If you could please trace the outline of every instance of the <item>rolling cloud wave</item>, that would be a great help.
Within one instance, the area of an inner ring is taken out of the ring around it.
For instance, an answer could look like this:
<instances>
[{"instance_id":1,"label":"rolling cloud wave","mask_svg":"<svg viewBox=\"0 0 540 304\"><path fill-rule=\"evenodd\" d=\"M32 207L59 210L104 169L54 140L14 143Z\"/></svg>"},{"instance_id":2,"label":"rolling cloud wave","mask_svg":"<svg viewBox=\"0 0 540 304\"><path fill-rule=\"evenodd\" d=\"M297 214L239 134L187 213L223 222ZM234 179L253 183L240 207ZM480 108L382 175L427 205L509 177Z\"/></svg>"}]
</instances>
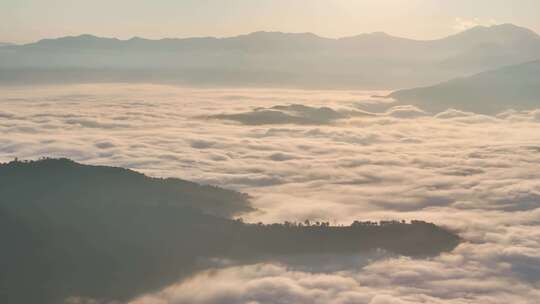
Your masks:
<instances>
[{"instance_id":1,"label":"rolling cloud wave","mask_svg":"<svg viewBox=\"0 0 540 304\"><path fill-rule=\"evenodd\" d=\"M510 110L492 117L453 109L438 113L429 113L414 107L390 104L370 98L375 92L267 90L203 90L144 85L80 85L28 89L24 87L4 88L0 103L0 161L43 157L67 157L87 163L128 167L156 176L171 176L238 189L249 193L259 211L243 216L246 221L324 220L348 223L354 219L424 219L445 225L458 231L466 241L451 253L433 259L421 260L387 257L349 268L311 272L280 263L233 266L200 274L186 281L138 299L133 303L265 303L268 299L282 303L534 303L540 294L540 234L540 110L515 112ZM295 119L248 125L236 120L208 119L214 115L250 114L262 108L283 113ZM322 115L319 120L296 119L313 113ZM331 262L340 258L328 257Z\"/></svg>"}]
</instances>

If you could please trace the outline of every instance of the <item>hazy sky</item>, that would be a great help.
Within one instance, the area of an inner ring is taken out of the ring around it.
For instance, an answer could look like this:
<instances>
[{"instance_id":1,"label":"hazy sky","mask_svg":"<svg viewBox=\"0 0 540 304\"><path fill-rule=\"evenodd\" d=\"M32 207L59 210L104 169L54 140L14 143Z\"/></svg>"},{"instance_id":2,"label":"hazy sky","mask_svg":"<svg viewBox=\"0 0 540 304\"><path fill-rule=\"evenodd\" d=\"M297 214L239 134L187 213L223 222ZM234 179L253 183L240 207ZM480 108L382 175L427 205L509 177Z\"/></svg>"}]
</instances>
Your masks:
<instances>
[{"instance_id":1,"label":"hazy sky","mask_svg":"<svg viewBox=\"0 0 540 304\"><path fill-rule=\"evenodd\" d=\"M95 0L0 0L0 7L0 41L23 43L45 38L88 33L108 37L129 38L133 36L152 38L198 36L229 36L261 30L292 32L313 32L323 36L334 37L353 35L365 32L384 31L395 35L422 39L435 38L451 34L476 24L511 23L528 27L540 33L540 1L536 0L259 0Z\"/></svg>"}]
</instances>

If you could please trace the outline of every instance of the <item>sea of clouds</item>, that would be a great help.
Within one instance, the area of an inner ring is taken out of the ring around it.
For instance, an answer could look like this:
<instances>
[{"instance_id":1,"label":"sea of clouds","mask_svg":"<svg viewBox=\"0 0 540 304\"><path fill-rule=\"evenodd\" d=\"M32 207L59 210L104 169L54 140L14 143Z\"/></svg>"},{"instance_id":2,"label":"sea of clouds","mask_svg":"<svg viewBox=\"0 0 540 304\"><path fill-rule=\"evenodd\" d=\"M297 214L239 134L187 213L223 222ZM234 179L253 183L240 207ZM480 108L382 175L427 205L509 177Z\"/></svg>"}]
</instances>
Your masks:
<instances>
[{"instance_id":1,"label":"sea of clouds","mask_svg":"<svg viewBox=\"0 0 540 304\"><path fill-rule=\"evenodd\" d=\"M260 89L191 89L154 85L109 84L36 87L2 87L0 98L0 161L49 157L68 157L84 163L127 167L154 176L170 176L237 189L250 194L257 211L243 216L244 220L254 222L321 220L348 225L352 220L417 219L431 221L457 231L466 241L450 253L428 259L411 259L400 257L375 258L368 263L345 257L327 256L308 266L282 262L226 266L198 274L187 280L135 300L132 304L153 303L470 303L538 303L540 296L540 109L521 112L509 110L492 117L450 109L441 113L429 113L417 108L372 97L386 92L316 91ZM321 269L320 264L335 265Z\"/></svg>"}]
</instances>

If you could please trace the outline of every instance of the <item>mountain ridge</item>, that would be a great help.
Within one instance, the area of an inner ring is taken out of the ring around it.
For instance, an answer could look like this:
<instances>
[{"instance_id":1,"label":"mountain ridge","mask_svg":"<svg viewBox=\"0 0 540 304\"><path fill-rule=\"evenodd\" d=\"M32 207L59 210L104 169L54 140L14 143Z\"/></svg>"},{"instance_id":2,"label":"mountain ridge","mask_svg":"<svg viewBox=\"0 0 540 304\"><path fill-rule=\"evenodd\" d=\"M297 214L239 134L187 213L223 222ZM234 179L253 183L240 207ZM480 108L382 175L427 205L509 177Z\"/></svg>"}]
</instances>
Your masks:
<instances>
[{"instance_id":1,"label":"mountain ridge","mask_svg":"<svg viewBox=\"0 0 540 304\"><path fill-rule=\"evenodd\" d=\"M235 200L241 198L228 190L198 186L194 183L168 179L153 179L127 169L79 164L67 159L44 159L36 161L14 161L0 166L0 239L8 241L0 253L0 303L42 303L46 304L71 303L70 298L96 299L101 303L126 303L143 294L164 288L202 270L218 267L212 260L229 259L238 263L249 263L271 261L275 258L309 254L352 254L367 253L379 249L395 254L420 258L434 256L453 250L462 240L456 233L424 221L405 221L355 222L349 226L332 226L328 223L314 223L252 224L226 217L229 213L211 214L207 213L209 201L221 201L226 209L238 210ZM171 187L178 190L167 196Z\"/></svg>"},{"instance_id":2,"label":"mountain ridge","mask_svg":"<svg viewBox=\"0 0 540 304\"><path fill-rule=\"evenodd\" d=\"M257 32L231 37L168 38L156 40L134 37L126 40L99 37L87 34L42 40L25 45L2 47L0 51L0 83L44 83L89 82L143 82L211 86L252 86L309 88L388 89L423 86L508 65L540 59L540 36L527 29L509 24L489 27L476 27L452 36L434 40L416 40L392 36L381 32L377 32L341 38L326 38L310 33Z\"/></svg>"},{"instance_id":3,"label":"mountain ridge","mask_svg":"<svg viewBox=\"0 0 540 304\"><path fill-rule=\"evenodd\" d=\"M256 31L238 35L222 37L212 36L169 37L154 39L136 36L126 39L121 39L114 37L104 37L86 33L75 35L71 35L52 38L45 38L32 42L18 45L21 46L27 46L48 41L57 41L65 39L80 39L85 40L89 39L100 40L105 40L121 42L126 42L136 40L153 41L151 42L164 41L178 41L200 39L210 39L221 40L241 38L274 35L279 35L292 37L294 36L298 37L302 36L315 38L325 40L332 40L336 41L359 38L374 37L382 38L381 37L398 39L419 42L430 42L444 40L450 38L459 38L482 32L490 32L502 30L507 31L512 31L512 34L518 32L525 33L540 38L539 34L530 29L512 24L508 23L499 25L485 26L479 25L466 30L439 38L431 39L416 39L392 35L385 32L368 32L359 34L334 38L325 37L311 32L293 32L271 31ZM9 43L4 44L13 45Z\"/></svg>"},{"instance_id":4,"label":"mountain ridge","mask_svg":"<svg viewBox=\"0 0 540 304\"><path fill-rule=\"evenodd\" d=\"M388 96L404 103L409 103L433 112L443 111L449 108L491 115L507 110L530 110L540 107L540 61L536 60L515 65L511 65L483 72L470 76L457 78L429 86L400 90L393 92Z\"/></svg>"}]
</instances>

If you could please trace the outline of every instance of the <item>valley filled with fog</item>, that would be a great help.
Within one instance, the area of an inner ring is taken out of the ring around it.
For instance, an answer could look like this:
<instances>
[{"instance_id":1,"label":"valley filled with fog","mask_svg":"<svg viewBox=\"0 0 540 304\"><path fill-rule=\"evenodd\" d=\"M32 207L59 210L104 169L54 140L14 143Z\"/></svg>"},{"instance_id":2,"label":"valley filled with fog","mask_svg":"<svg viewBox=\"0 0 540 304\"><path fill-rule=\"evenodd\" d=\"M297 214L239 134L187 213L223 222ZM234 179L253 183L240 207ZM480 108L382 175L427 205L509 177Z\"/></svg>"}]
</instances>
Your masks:
<instances>
[{"instance_id":1,"label":"valley filled with fog","mask_svg":"<svg viewBox=\"0 0 540 304\"><path fill-rule=\"evenodd\" d=\"M0 162L44 157L66 157L85 164L126 167L156 177L176 177L204 184L210 184L247 193L255 210L241 215L245 222L320 221L338 225L349 224L354 220L427 220L456 231L464 241L451 252L433 258L415 259L382 254L341 256L319 255L273 262L243 265L227 260L214 261L216 269L202 272L176 284L133 300L132 304L153 303L398 303L535 303L540 293L540 109L507 109L487 115L449 108L436 112L378 96L388 95L390 91L363 91L264 89L199 89L147 84L83 84L50 86L4 86L0 99Z\"/></svg>"}]
</instances>

